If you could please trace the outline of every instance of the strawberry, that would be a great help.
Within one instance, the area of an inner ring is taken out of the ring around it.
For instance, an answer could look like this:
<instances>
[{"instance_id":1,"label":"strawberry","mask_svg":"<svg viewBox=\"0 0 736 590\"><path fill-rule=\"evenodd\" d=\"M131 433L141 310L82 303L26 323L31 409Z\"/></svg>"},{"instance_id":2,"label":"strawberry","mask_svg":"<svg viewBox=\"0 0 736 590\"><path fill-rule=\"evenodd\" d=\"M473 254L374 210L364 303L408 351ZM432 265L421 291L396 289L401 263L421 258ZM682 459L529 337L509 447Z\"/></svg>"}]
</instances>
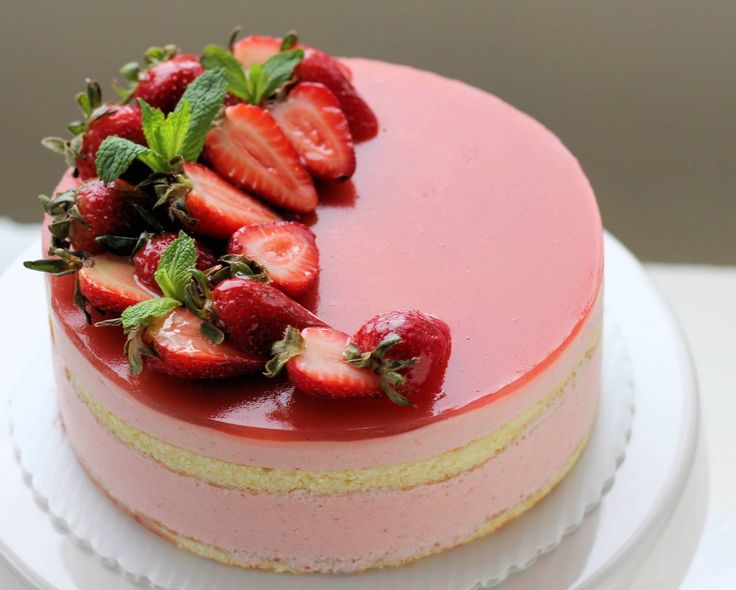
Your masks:
<instances>
[{"instance_id":1,"label":"strawberry","mask_svg":"<svg viewBox=\"0 0 736 590\"><path fill-rule=\"evenodd\" d=\"M236 42L233 46L232 51L234 56L241 64L246 69L255 64L262 64L281 50L282 43L282 39L273 37L257 35L250 35ZM352 80L352 71L342 62L325 54L330 59L334 62L335 66L348 81ZM294 47L302 49L306 51L319 51L309 46L298 42Z\"/></svg>"},{"instance_id":2,"label":"strawberry","mask_svg":"<svg viewBox=\"0 0 736 590\"><path fill-rule=\"evenodd\" d=\"M258 371L264 366L265 359L258 355L246 353L227 343L214 344L202 334L199 327L202 322L190 312L181 307L176 309L167 316L153 319L145 331L144 340L157 356L145 358L147 366L172 376L189 379L219 379L230 378Z\"/></svg>"},{"instance_id":3,"label":"strawberry","mask_svg":"<svg viewBox=\"0 0 736 590\"><path fill-rule=\"evenodd\" d=\"M299 331L291 327L285 333L284 339L274 345L273 350L276 356L267 366L266 376L275 376L285 365L290 382L303 393L334 398L373 397L382 395L380 376L371 370L352 366L345 361L344 352L350 341L349 336L337 330L321 327L310 327Z\"/></svg>"},{"instance_id":4,"label":"strawberry","mask_svg":"<svg viewBox=\"0 0 736 590\"><path fill-rule=\"evenodd\" d=\"M285 101L276 103L271 112L279 125L296 149L309 172L315 177L329 181L344 180L353 175L356 165L355 151L348 123L334 94L322 84L307 82L301 82L294 87Z\"/></svg>"},{"instance_id":5,"label":"strawberry","mask_svg":"<svg viewBox=\"0 0 736 590\"><path fill-rule=\"evenodd\" d=\"M158 268L160 258L164 252L177 238L178 234L171 232L152 237L135 253L132 260L135 267L135 273L138 280L144 285L159 294L161 291L154 277L155 273ZM197 259L196 268L204 271L214 266L217 261L216 256L205 246L200 241L196 242Z\"/></svg>"},{"instance_id":6,"label":"strawberry","mask_svg":"<svg viewBox=\"0 0 736 590\"><path fill-rule=\"evenodd\" d=\"M300 162L297 153L270 113L260 107L244 103L225 108L223 123L212 128L208 134L205 146L205 157L220 174L241 188L251 191L278 206L301 213L308 213L316 208L318 196L311 178Z\"/></svg>"},{"instance_id":7,"label":"strawberry","mask_svg":"<svg viewBox=\"0 0 736 590\"><path fill-rule=\"evenodd\" d=\"M315 49L307 49L304 58L295 70L296 77L301 81L321 83L333 92L340 104L341 108L347 119L355 143L371 139L377 135L379 130L378 120L372 110L359 95L348 78L344 76L342 70L336 65L336 61L325 53Z\"/></svg>"},{"instance_id":8,"label":"strawberry","mask_svg":"<svg viewBox=\"0 0 736 590\"><path fill-rule=\"evenodd\" d=\"M137 282L135 276L135 268L126 258L108 254L101 254L91 259L91 263L87 263L78 271L79 289L82 295L89 305L98 310L115 314L123 312L126 308L156 296Z\"/></svg>"},{"instance_id":9,"label":"strawberry","mask_svg":"<svg viewBox=\"0 0 736 590\"><path fill-rule=\"evenodd\" d=\"M97 176L96 164L95 160L98 148L105 138L115 135L142 145L146 145L146 141L142 127L140 110L137 106L127 105L111 105L101 107L93 113L87 123L87 127L82 136L81 147L77 155L76 162L78 172L83 181Z\"/></svg>"},{"instance_id":10,"label":"strawberry","mask_svg":"<svg viewBox=\"0 0 736 590\"><path fill-rule=\"evenodd\" d=\"M277 289L265 283L245 278L232 278L222 282L215 287L212 294L212 301L214 309L222 327L234 343L247 351L266 354L270 351L271 345L282 337L285 329L290 326L300 329L313 326L326 327L325 323L310 312Z\"/></svg>"},{"instance_id":11,"label":"strawberry","mask_svg":"<svg viewBox=\"0 0 736 590\"><path fill-rule=\"evenodd\" d=\"M242 255L264 269L274 285L292 297L297 297L306 291L316 280L319 270L319 256L314 234L305 226L300 223L283 221L269 224L244 227L234 233L229 242L228 250L230 254Z\"/></svg>"},{"instance_id":12,"label":"strawberry","mask_svg":"<svg viewBox=\"0 0 736 590\"><path fill-rule=\"evenodd\" d=\"M109 235L134 235L138 229L140 218L136 215L133 205L142 201L143 195L127 182L120 180L107 184L95 178L65 193L61 193L50 199L44 198L46 212L53 217L53 222L49 227L57 245L67 239L75 251L96 254L103 251L103 247L96 239Z\"/></svg>"},{"instance_id":13,"label":"strawberry","mask_svg":"<svg viewBox=\"0 0 736 590\"><path fill-rule=\"evenodd\" d=\"M346 353L349 361L356 366L371 368L383 377L385 390L389 393L388 389L398 390L407 395L411 395L430 387L436 387L444 374L451 351L451 338L449 328L445 322L431 315L416 311L394 311L372 317L353 335L350 347ZM395 377L399 370L401 379Z\"/></svg>"},{"instance_id":14,"label":"strawberry","mask_svg":"<svg viewBox=\"0 0 736 590\"><path fill-rule=\"evenodd\" d=\"M184 163L184 173L193 185L185 200L188 215L195 221L191 229L199 234L224 239L229 238L235 231L244 226L256 224L268 223L280 220L279 216L265 205L253 197L237 189L208 168L197 163Z\"/></svg>"},{"instance_id":15,"label":"strawberry","mask_svg":"<svg viewBox=\"0 0 736 590\"><path fill-rule=\"evenodd\" d=\"M166 113L173 111L188 85L196 78L203 73L204 69L197 56L189 54L179 54L167 60L156 63L140 74L134 94L135 99L141 98L150 105L159 109Z\"/></svg>"}]
</instances>

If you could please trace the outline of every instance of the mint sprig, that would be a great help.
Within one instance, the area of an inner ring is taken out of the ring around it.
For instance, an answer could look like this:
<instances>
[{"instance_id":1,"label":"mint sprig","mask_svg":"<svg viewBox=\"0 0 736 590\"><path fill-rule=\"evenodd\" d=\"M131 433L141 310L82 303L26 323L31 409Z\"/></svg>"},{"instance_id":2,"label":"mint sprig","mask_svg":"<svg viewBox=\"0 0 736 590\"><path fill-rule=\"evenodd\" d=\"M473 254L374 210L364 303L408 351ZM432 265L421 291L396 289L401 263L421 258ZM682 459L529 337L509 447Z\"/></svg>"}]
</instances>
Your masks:
<instances>
[{"instance_id":1,"label":"mint sprig","mask_svg":"<svg viewBox=\"0 0 736 590\"><path fill-rule=\"evenodd\" d=\"M150 299L126 308L119 318L98 322L96 326L122 326L127 336L125 351L129 361L131 376L139 375L143 367L143 356L156 356L156 352L145 343L144 333L154 319L164 317L183 304L187 287L192 279L192 274L195 269L197 257L195 240L182 231L179 236L162 254L154 277L165 296Z\"/></svg>"},{"instance_id":2,"label":"mint sprig","mask_svg":"<svg viewBox=\"0 0 736 590\"><path fill-rule=\"evenodd\" d=\"M208 132L217 113L222 107L228 85L227 74L222 68L207 70L189 85L173 112L167 115L141 100L142 124L148 147L142 146L117 136L109 136L101 143L96 156L97 175L105 182L112 182L124 174L136 159L144 163L155 173L175 174L180 171L182 161L196 161L202 150Z\"/></svg>"},{"instance_id":3,"label":"mint sprig","mask_svg":"<svg viewBox=\"0 0 736 590\"><path fill-rule=\"evenodd\" d=\"M182 231L179 236L164 252L161 257L154 277L165 296L172 298L180 302L184 301L185 291L192 278L191 272L196 267L197 257L195 240Z\"/></svg>"},{"instance_id":4,"label":"mint sprig","mask_svg":"<svg viewBox=\"0 0 736 590\"><path fill-rule=\"evenodd\" d=\"M230 51L216 45L208 45L204 50L201 62L206 69L223 69L226 73L230 93L253 105L258 105L274 96L292 77L294 70L303 59L304 53L302 49L290 49L281 51L267 60L264 64L254 64L246 72Z\"/></svg>"}]
</instances>

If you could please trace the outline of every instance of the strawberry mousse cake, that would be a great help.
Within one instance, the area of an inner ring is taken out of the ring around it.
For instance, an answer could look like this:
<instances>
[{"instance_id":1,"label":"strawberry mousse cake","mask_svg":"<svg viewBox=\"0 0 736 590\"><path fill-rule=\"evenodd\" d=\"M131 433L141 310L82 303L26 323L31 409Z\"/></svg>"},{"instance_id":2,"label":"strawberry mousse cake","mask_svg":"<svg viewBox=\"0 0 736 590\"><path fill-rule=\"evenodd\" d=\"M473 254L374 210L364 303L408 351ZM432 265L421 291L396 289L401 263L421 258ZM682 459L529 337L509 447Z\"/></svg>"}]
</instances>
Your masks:
<instances>
[{"instance_id":1,"label":"strawberry mousse cake","mask_svg":"<svg viewBox=\"0 0 736 590\"><path fill-rule=\"evenodd\" d=\"M365 59L338 59L302 42L292 33L282 39L254 35L186 55L173 46L155 47L122 68L117 101L104 101L99 85L91 81L77 99L84 118L69 125L70 138L45 138L44 145L64 155L70 167L51 196L44 196L44 257L25 266L48 273L50 318L60 414L70 442L82 466L103 493L143 525L185 550L229 565L292 573L345 573L405 564L490 534L541 501L573 468L594 427L600 388L603 250L601 222L594 195L577 161L548 129L494 96L454 80L414 68Z\"/></svg>"}]
</instances>

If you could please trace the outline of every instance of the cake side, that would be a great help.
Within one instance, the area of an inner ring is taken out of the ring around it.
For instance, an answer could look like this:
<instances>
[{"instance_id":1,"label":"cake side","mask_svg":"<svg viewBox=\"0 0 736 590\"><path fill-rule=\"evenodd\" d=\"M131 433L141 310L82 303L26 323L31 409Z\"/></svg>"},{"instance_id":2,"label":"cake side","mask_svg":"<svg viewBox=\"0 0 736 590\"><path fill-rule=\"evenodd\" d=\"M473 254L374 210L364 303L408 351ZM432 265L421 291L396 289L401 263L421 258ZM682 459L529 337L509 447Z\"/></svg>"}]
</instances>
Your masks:
<instances>
[{"instance_id":1,"label":"cake side","mask_svg":"<svg viewBox=\"0 0 736 590\"><path fill-rule=\"evenodd\" d=\"M272 491L225 487L176 471L154 459L148 450L136 448L121 440L96 417L63 375L59 375L61 408L65 426L77 455L99 485L126 510L193 552L237 565L298 572L347 572L402 563L449 548L486 533L532 506L569 470L583 447L594 421L599 388L600 346L594 348L546 412L484 462L441 481L404 488L387 488L350 491L352 487L310 490ZM176 498L176 502L161 502L167 497Z\"/></svg>"}]
</instances>

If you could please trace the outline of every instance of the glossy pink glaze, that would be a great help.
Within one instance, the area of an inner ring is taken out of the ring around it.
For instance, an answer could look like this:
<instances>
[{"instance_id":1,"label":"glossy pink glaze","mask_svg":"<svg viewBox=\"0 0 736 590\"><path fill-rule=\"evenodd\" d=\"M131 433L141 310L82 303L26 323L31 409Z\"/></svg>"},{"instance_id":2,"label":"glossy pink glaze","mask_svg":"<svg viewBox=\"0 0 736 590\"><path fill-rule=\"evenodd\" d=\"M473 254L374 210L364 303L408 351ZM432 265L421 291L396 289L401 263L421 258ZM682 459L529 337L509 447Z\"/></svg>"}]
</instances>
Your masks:
<instances>
[{"instance_id":1,"label":"glossy pink glaze","mask_svg":"<svg viewBox=\"0 0 736 590\"><path fill-rule=\"evenodd\" d=\"M71 303L71 279L52 279L53 307L74 342L99 372L140 403L165 416L237 436L275 440L335 440L368 439L405 432L504 398L544 371L559 357L588 320L599 292L602 272L602 230L594 196L580 167L558 139L538 123L494 97L467 85L406 67L364 60L349 60L359 89L382 121L379 137L358 147L358 171L350 183L322 187L319 211L304 219L316 233L323 263L318 285L305 300L327 323L350 333L371 315L395 309L416 308L439 316L452 327L453 352L441 393L420 399L416 409L399 408L383 400L356 400L338 403L299 395L283 381L247 380L225 383L201 384L177 381L147 372L141 378L129 379L122 352L122 336L113 330L89 329Z\"/></svg>"},{"instance_id":2,"label":"glossy pink glaze","mask_svg":"<svg viewBox=\"0 0 736 590\"><path fill-rule=\"evenodd\" d=\"M436 547L451 547L468 538L487 519L514 506L555 478L593 425L600 385L598 371L583 371L551 410L529 429L526 435L478 468L441 483L402 490L315 496L300 492L285 494L258 494L214 487L194 478L178 475L120 442L93 418L60 372L60 402L66 430L77 455L99 485L128 510L161 523L179 533L235 553L246 563L275 558L291 566L340 572L363 569L382 559L403 560ZM600 360L600 347L590 362L596 366Z\"/></svg>"}]
</instances>

